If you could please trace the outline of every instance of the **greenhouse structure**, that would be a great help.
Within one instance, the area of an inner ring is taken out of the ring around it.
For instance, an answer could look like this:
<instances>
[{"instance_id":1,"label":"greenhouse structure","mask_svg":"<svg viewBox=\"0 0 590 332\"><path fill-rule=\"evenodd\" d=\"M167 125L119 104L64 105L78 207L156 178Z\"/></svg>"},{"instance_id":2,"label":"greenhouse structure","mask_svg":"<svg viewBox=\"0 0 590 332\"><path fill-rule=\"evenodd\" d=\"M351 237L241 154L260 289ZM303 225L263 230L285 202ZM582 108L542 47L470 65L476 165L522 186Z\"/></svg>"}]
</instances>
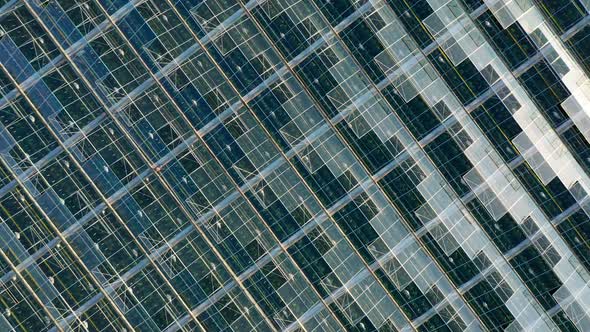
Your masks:
<instances>
[{"instance_id":1,"label":"greenhouse structure","mask_svg":"<svg viewBox=\"0 0 590 332\"><path fill-rule=\"evenodd\" d=\"M9 331L500 331L590 331L590 0L0 0L0 332Z\"/></svg>"}]
</instances>

